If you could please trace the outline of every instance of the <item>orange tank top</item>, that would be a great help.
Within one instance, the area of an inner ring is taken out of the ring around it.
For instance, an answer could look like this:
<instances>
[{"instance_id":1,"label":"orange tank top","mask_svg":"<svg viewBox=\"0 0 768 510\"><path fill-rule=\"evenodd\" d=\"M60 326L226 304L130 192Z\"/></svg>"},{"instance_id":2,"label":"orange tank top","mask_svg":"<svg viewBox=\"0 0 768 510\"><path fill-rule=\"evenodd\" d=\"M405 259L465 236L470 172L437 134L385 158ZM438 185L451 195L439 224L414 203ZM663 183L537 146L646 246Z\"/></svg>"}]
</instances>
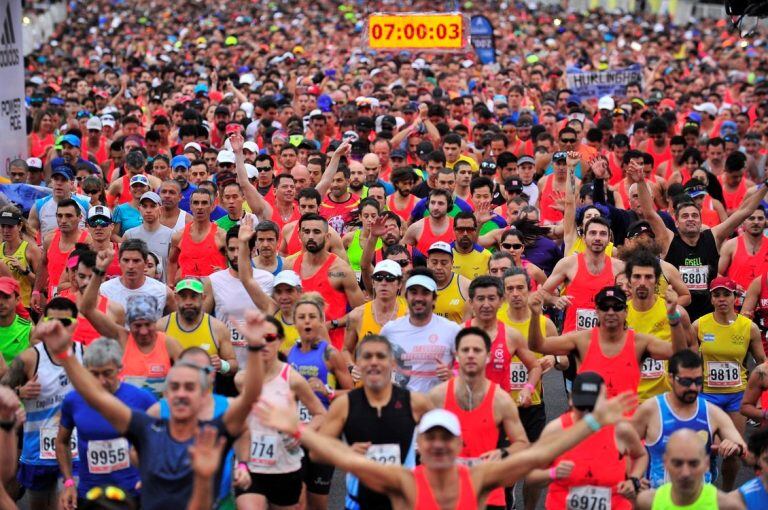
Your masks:
<instances>
[{"instance_id":1,"label":"orange tank top","mask_svg":"<svg viewBox=\"0 0 768 510\"><path fill-rule=\"evenodd\" d=\"M66 266L70 251L62 252L60 248L61 232L57 227L47 252L48 291L48 297L52 298L55 294L62 275ZM88 235L87 231L81 231L80 235L76 243L83 243Z\"/></svg>"},{"instance_id":2,"label":"orange tank top","mask_svg":"<svg viewBox=\"0 0 768 510\"><path fill-rule=\"evenodd\" d=\"M494 419L493 406L494 397L497 385L491 381L487 392L479 406L469 411L463 410L455 399L455 377L448 381L445 398L445 409L453 413L458 417L461 427L463 446L458 458L459 463L471 466L478 462L481 455L487 452L498 448L500 431ZM500 487L490 492L486 501L486 505L505 506L505 498L504 489Z\"/></svg>"},{"instance_id":3,"label":"orange tank top","mask_svg":"<svg viewBox=\"0 0 768 510\"><path fill-rule=\"evenodd\" d=\"M747 192L746 182L742 178L736 190L730 193L723 182L722 176L717 178L721 183L725 207L727 211L731 211L737 209L742 203Z\"/></svg>"},{"instance_id":4,"label":"orange tank top","mask_svg":"<svg viewBox=\"0 0 768 510\"><path fill-rule=\"evenodd\" d=\"M207 276L218 270L227 268L227 263L216 242L217 225L210 223L208 233L202 241L198 242L193 241L191 237L191 228L194 223L188 223L184 228L179 245L179 253L178 262L181 273L181 277L192 276Z\"/></svg>"},{"instance_id":5,"label":"orange tank top","mask_svg":"<svg viewBox=\"0 0 768 510\"><path fill-rule=\"evenodd\" d=\"M449 226L443 234L437 236L433 231L431 223L431 217L428 216L424 218L424 224L421 236L416 245L416 247L425 257L430 246L437 241L442 241L450 243L454 240L453 220L449 219Z\"/></svg>"},{"instance_id":6,"label":"orange tank top","mask_svg":"<svg viewBox=\"0 0 768 510\"><path fill-rule=\"evenodd\" d=\"M616 445L614 425L603 428L554 460L553 467L563 461L573 461L574 467L569 477L554 481L550 484L545 506L548 510L566 510L568 501L574 498L579 501L585 501L586 505L577 508L611 508L611 510L631 510L632 506L627 499L616 493L616 485L625 479L626 467L626 459L620 456ZM574 423L572 413L568 412L560 417L563 430L571 427Z\"/></svg>"},{"instance_id":7,"label":"orange tank top","mask_svg":"<svg viewBox=\"0 0 768 510\"><path fill-rule=\"evenodd\" d=\"M302 246L301 241L299 237L299 226L297 222L287 243L286 248L286 255L291 255L297 253L302 250Z\"/></svg>"},{"instance_id":8,"label":"orange tank top","mask_svg":"<svg viewBox=\"0 0 768 510\"><path fill-rule=\"evenodd\" d=\"M78 315L77 323L72 336L74 340L81 343L86 347L90 345L94 341L102 336L82 314ZM97 304L97 309L106 315L109 302L108 298L100 295ZM72 290L68 289L60 295L69 299L74 302L78 301Z\"/></svg>"},{"instance_id":9,"label":"orange tank top","mask_svg":"<svg viewBox=\"0 0 768 510\"><path fill-rule=\"evenodd\" d=\"M744 234L737 236L737 246L734 252L726 275L732 279L744 289L747 289L751 283L757 276L768 273L768 240L763 236L761 236L761 245L756 254L752 255L749 254L745 245Z\"/></svg>"},{"instance_id":10,"label":"orange tank top","mask_svg":"<svg viewBox=\"0 0 768 510\"><path fill-rule=\"evenodd\" d=\"M702 206L701 213L702 223L711 228L721 223L720 218L716 210L714 210L712 203L712 199L710 195L706 195L702 202Z\"/></svg>"},{"instance_id":11,"label":"orange tank top","mask_svg":"<svg viewBox=\"0 0 768 510\"><path fill-rule=\"evenodd\" d=\"M122 189L121 193L117 199L116 203L121 204L128 203L132 201L133 197L130 190L130 179L127 174L122 176Z\"/></svg>"},{"instance_id":12,"label":"orange tank top","mask_svg":"<svg viewBox=\"0 0 768 510\"><path fill-rule=\"evenodd\" d=\"M315 291L321 294L326 302L325 316L328 321L332 320L339 319L347 313L348 305L347 297L345 292L338 290L331 285L328 274L332 265L338 257L334 254L330 254L325 263L313 274L307 277L304 276L301 270L304 252L302 252L297 258L294 265L295 271L301 275L302 285L302 290L305 292ZM335 328L330 333L330 340L332 345L339 350L343 349L344 333L344 328Z\"/></svg>"},{"instance_id":13,"label":"orange tank top","mask_svg":"<svg viewBox=\"0 0 768 510\"><path fill-rule=\"evenodd\" d=\"M417 492L414 510L442 510L435 498L426 474L426 469L422 464L413 469ZM454 510L477 510L478 506L477 499L472 482L469 467L462 465L456 465L459 477L459 493Z\"/></svg>"},{"instance_id":14,"label":"orange tank top","mask_svg":"<svg viewBox=\"0 0 768 510\"><path fill-rule=\"evenodd\" d=\"M640 378L640 371L635 348L635 333L632 329L627 330L624 345L620 353L612 357L605 356L601 348L599 338L599 330L596 326L592 330L588 350L578 369L578 373L590 371L600 374L605 381L607 398L611 398L621 393L629 391L637 395Z\"/></svg>"},{"instance_id":15,"label":"orange tank top","mask_svg":"<svg viewBox=\"0 0 768 510\"><path fill-rule=\"evenodd\" d=\"M55 139L52 133L50 133L44 137L40 137L39 133L33 132L30 135L31 144L30 151L30 157L34 157L42 159L45 163L45 157L48 149L55 144Z\"/></svg>"},{"instance_id":16,"label":"orange tank top","mask_svg":"<svg viewBox=\"0 0 768 510\"><path fill-rule=\"evenodd\" d=\"M614 276L611 258L605 255L603 268L602 272L596 275L591 273L588 268L583 253L578 253L577 258L577 271L573 280L566 287L565 294L572 297L572 305L567 308L564 323L563 332L589 329L596 325L597 318L595 310L594 296L604 287L614 285Z\"/></svg>"},{"instance_id":17,"label":"orange tank top","mask_svg":"<svg viewBox=\"0 0 768 510\"><path fill-rule=\"evenodd\" d=\"M386 202L388 209L396 214L405 222L409 221L411 213L416 203L416 199L415 195L410 195L409 200L406 206L402 209L398 209L394 199L395 193L394 193L388 197Z\"/></svg>"},{"instance_id":18,"label":"orange tank top","mask_svg":"<svg viewBox=\"0 0 768 510\"><path fill-rule=\"evenodd\" d=\"M510 376L510 370L511 356L507 346L506 335L506 324L499 320L497 323L497 330L496 335L492 340L490 352L490 358L486 365L486 377L491 381L497 384L506 392L512 392ZM465 321L464 327L468 327L472 326L472 320Z\"/></svg>"},{"instance_id":19,"label":"orange tank top","mask_svg":"<svg viewBox=\"0 0 768 510\"><path fill-rule=\"evenodd\" d=\"M557 199L563 198L564 194L565 193L556 191L553 189L554 174L551 174L547 179L541 194L540 195L540 212L542 222L550 222L554 223L562 221L564 216L562 211L557 210L552 207L556 202Z\"/></svg>"},{"instance_id":20,"label":"orange tank top","mask_svg":"<svg viewBox=\"0 0 768 510\"><path fill-rule=\"evenodd\" d=\"M666 147L661 153L655 152L653 143L651 141L647 144L646 151L652 156L654 161L654 172L662 162L668 161L672 159L670 146L668 144Z\"/></svg>"},{"instance_id":21,"label":"orange tank top","mask_svg":"<svg viewBox=\"0 0 768 510\"><path fill-rule=\"evenodd\" d=\"M146 353L141 351L132 335L129 335L123 356L123 367L119 375L122 380L148 390L156 394L161 394L168 373L171 367L171 359L167 349L165 333L157 331L155 344L150 352Z\"/></svg>"}]
</instances>

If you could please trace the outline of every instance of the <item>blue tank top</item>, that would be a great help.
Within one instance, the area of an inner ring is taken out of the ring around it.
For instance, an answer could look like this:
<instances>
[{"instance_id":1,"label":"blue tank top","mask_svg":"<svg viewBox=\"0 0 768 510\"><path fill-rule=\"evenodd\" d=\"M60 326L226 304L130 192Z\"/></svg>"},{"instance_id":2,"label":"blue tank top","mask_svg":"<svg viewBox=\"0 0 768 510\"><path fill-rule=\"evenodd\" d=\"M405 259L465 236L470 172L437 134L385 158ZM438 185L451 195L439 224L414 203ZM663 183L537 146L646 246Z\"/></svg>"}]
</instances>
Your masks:
<instances>
[{"instance_id":1,"label":"blue tank top","mask_svg":"<svg viewBox=\"0 0 768 510\"><path fill-rule=\"evenodd\" d=\"M745 483L738 489L745 503L748 510L760 510L768 508L768 492L762 482L760 477L756 477Z\"/></svg>"},{"instance_id":2,"label":"blue tank top","mask_svg":"<svg viewBox=\"0 0 768 510\"><path fill-rule=\"evenodd\" d=\"M706 402L700 395L697 400L697 410L692 418L685 420L677 416L667 403L665 394L655 397L659 410L661 429L659 437L655 442L646 441L646 447L649 453L649 463L646 477L650 482L652 488L657 488L669 481L663 463L663 455L670 437L676 430L687 429L692 430L702 437L706 437L706 444L707 452L710 452L712 443L712 432L708 415ZM712 473L708 472L705 476L705 482L710 483L712 479Z\"/></svg>"},{"instance_id":3,"label":"blue tank top","mask_svg":"<svg viewBox=\"0 0 768 510\"><path fill-rule=\"evenodd\" d=\"M301 343L297 343L289 352L287 358L288 363L299 373L306 379L313 377L317 377L323 384L335 387L335 379L329 371L325 362L325 352L328 347L328 342L323 340L315 344L311 350L307 352L301 351ZM326 408L330 405L329 399L316 391L318 397Z\"/></svg>"},{"instance_id":4,"label":"blue tank top","mask_svg":"<svg viewBox=\"0 0 768 510\"><path fill-rule=\"evenodd\" d=\"M275 276L283 270L283 259L281 256L277 256L277 264L275 270L271 273Z\"/></svg>"}]
</instances>

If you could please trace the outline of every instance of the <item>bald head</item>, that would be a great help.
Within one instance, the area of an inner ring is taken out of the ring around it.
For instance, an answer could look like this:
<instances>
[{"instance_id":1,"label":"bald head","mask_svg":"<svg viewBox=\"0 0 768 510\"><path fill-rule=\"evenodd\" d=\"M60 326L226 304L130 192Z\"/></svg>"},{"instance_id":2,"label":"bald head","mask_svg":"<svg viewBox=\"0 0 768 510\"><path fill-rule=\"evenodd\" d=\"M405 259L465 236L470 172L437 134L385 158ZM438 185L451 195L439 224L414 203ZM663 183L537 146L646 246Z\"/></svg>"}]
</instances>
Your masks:
<instances>
[{"instance_id":1,"label":"bald head","mask_svg":"<svg viewBox=\"0 0 768 510\"><path fill-rule=\"evenodd\" d=\"M298 193L302 189L306 188L309 184L310 176L306 166L300 164L296 164L291 170L290 174L294 178L295 184L295 192Z\"/></svg>"},{"instance_id":2,"label":"bald head","mask_svg":"<svg viewBox=\"0 0 768 510\"><path fill-rule=\"evenodd\" d=\"M677 451L696 452L703 458L707 457L706 442L701 436L691 429L680 429L671 435L667 445L666 452L669 453L676 453Z\"/></svg>"},{"instance_id":3,"label":"bald head","mask_svg":"<svg viewBox=\"0 0 768 510\"><path fill-rule=\"evenodd\" d=\"M672 483L672 488L675 493L688 496L697 494L703 482L704 475L709 468L709 456L707 452L706 443L707 431L696 432L689 429L683 429L677 431L670 436L664 455L664 466Z\"/></svg>"},{"instance_id":4,"label":"bald head","mask_svg":"<svg viewBox=\"0 0 768 510\"><path fill-rule=\"evenodd\" d=\"M377 182L379 177L380 167L380 159L375 153L369 153L364 156L362 160L362 164L365 170L365 180L367 184L371 184Z\"/></svg>"}]
</instances>

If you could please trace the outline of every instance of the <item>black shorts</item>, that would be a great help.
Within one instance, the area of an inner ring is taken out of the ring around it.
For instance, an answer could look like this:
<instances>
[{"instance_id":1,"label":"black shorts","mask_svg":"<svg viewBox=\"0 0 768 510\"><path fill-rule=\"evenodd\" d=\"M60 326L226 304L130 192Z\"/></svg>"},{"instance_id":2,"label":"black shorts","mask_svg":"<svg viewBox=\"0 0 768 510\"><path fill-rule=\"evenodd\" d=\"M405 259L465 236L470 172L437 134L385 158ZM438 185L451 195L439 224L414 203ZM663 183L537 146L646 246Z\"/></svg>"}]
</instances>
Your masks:
<instances>
[{"instance_id":1,"label":"black shorts","mask_svg":"<svg viewBox=\"0 0 768 510\"><path fill-rule=\"evenodd\" d=\"M323 495L328 495L331 488L331 483L334 472L335 466L316 463L311 461L307 452L305 450L305 454L302 460L302 472L303 480L307 487L307 491L314 494Z\"/></svg>"},{"instance_id":2,"label":"black shorts","mask_svg":"<svg viewBox=\"0 0 768 510\"><path fill-rule=\"evenodd\" d=\"M521 422L524 428L529 441L532 443L538 440L546 424L546 415L545 406L542 404L526 407L519 407L518 410Z\"/></svg>"},{"instance_id":3,"label":"black shorts","mask_svg":"<svg viewBox=\"0 0 768 510\"><path fill-rule=\"evenodd\" d=\"M298 470L290 473L273 474L257 473L250 473L251 479L251 485L245 490L235 488L235 497L246 494L257 494L262 495L267 499L269 503L280 506L291 506L297 504L300 499L302 487L302 470Z\"/></svg>"}]
</instances>

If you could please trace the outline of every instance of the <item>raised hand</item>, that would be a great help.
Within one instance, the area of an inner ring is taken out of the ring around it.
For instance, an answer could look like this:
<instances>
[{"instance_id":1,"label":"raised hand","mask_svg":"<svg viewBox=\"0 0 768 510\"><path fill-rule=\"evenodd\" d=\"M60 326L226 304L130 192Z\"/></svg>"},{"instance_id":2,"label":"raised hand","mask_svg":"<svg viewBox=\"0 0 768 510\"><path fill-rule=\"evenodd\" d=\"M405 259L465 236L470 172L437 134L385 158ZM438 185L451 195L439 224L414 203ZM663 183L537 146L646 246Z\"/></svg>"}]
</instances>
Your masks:
<instances>
[{"instance_id":1,"label":"raised hand","mask_svg":"<svg viewBox=\"0 0 768 510\"><path fill-rule=\"evenodd\" d=\"M629 412L636 407L638 399L636 394L629 392L622 393L610 399L606 399L606 388L604 384L601 388L592 414L601 426L613 425L620 420Z\"/></svg>"},{"instance_id":2,"label":"raised hand","mask_svg":"<svg viewBox=\"0 0 768 510\"><path fill-rule=\"evenodd\" d=\"M299 424L299 420L295 407L277 407L264 400L260 400L257 404L255 404L253 410L263 425L267 426L288 434L293 434L297 431Z\"/></svg>"},{"instance_id":3,"label":"raised hand","mask_svg":"<svg viewBox=\"0 0 768 510\"><path fill-rule=\"evenodd\" d=\"M240 222L238 237L238 241L248 243L253 236L254 232L254 223L252 215L245 215Z\"/></svg>"},{"instance_id":4,"label":"raised hand","mask_svg":"<svg viewBox=\"0 0 768 510\"><path fill-rule=\"evenodd\" d=\"M97 253L96 262L96 268L102 271L106 271L112 262L115 254L111 244L107 249L101 250Z\"/></svg>"},{"instance_id":5,"label":"raised hand","mask_svg":"<svg viewBox=\"0 0 768 510\"><path fill-rule=\"evenodd\" d=\"M196 475L205 478L212 478L219 468L221 456L225 443L225 437L219 437L217 429L211 426L206 426L196 432L194 444L188 448L191 462L191 467Z\"/></svg>"},{"instance_id":6,"label":"raised hand","mask_svg":"<svg viewBox=\"0 0 768 510\"><path fill-rule=\"evenodd\" d=\"M19 388L19 397L23 399L34 399L39 397L41 393L41 385L38 381L38 376L36 373L32 378L27 381L24 385Z\"/></svg>"},{"instance_id":7,"label":"raised hand","mask_svg":"<svg viewBox=\"0 0 768 510\"><path fill-rule=\"evenodd\" d=\"M606 159L600 156L596 156L590 163L590 167L595 178L600 179L604 179L608 177L608 165Z\"/></svg>"},{"instance_id":8,"label":"raised hand","mask_svg":"<svg viewBox=\"0 0 768 510\"><path fill-rule=\"evenodd\" d=\"M673 315L677 311L678 295L674 289L670 286L668 286L665 293L665 302L667 309L667 315Z\"/></svg>"},{"instance_id":9,"label":"raised hand","mask_svg":"<svg viewBox=\"0 0 768 510\"><path fill-rule=\"evenodd\" d=\"M386 226L387 216L378 216L374 221L371 226L371 235L375 237L382 237L386 232Z\"/></svg>"},{"instance_id":10,"label":"raised hand","mask_svg":"<svg viewBox=\"0 0 768 510\"><path fill-rule=\"evenodd\" d=\"M343 140L341 144L337 147L333 154L333 157L340 157L344 155L350 151L351 147L349 140Z\"/></svg>"},{"instance_id":11,"label":"raised hand","mask_svg":"<svg viewBox=\"0 0 768 510\"><path fill-rule=\"evenodd\" d=\"M260 346L265 344L264 337L268 322L266 320L266 316L259 310L252 309L245 312L245 330L241 332L248 342L249 346Z\"/></svg>"},{"instance_id":12,"label":"raised hand","mask_svg":"<svg viewBox=\"0 0 768 510\"><path fill-rule=\"evenodd\" d=\"M72 338L71 333L58 319L46 322L42 322L36 326L36 331L37 337L43 339L45 345L51 353L57 356L72 348Z\"/></svg>"},{"instance_id":13,"label":"raised hand","mask_svg":"<svg viewBox=\"0 0 768 510\"><path fill-rule=\"evenodd\" d=\"M243 148L244 140L243 135L237 132L230 135L229 139L232 150L236 154L241 154Z\"/></svg>"},{"instance_id":14,"label":"raised hand","mask_svg":"<svg viewBox=\"0 0 768 510\"><path fill-rule=\"evenodd\" d=\"M530 292L528 302L529 308L534 315L540 315L542 311L543 305L543 297L539 291L535 291L531 293Z\"/></svg>"}]
</instances>

